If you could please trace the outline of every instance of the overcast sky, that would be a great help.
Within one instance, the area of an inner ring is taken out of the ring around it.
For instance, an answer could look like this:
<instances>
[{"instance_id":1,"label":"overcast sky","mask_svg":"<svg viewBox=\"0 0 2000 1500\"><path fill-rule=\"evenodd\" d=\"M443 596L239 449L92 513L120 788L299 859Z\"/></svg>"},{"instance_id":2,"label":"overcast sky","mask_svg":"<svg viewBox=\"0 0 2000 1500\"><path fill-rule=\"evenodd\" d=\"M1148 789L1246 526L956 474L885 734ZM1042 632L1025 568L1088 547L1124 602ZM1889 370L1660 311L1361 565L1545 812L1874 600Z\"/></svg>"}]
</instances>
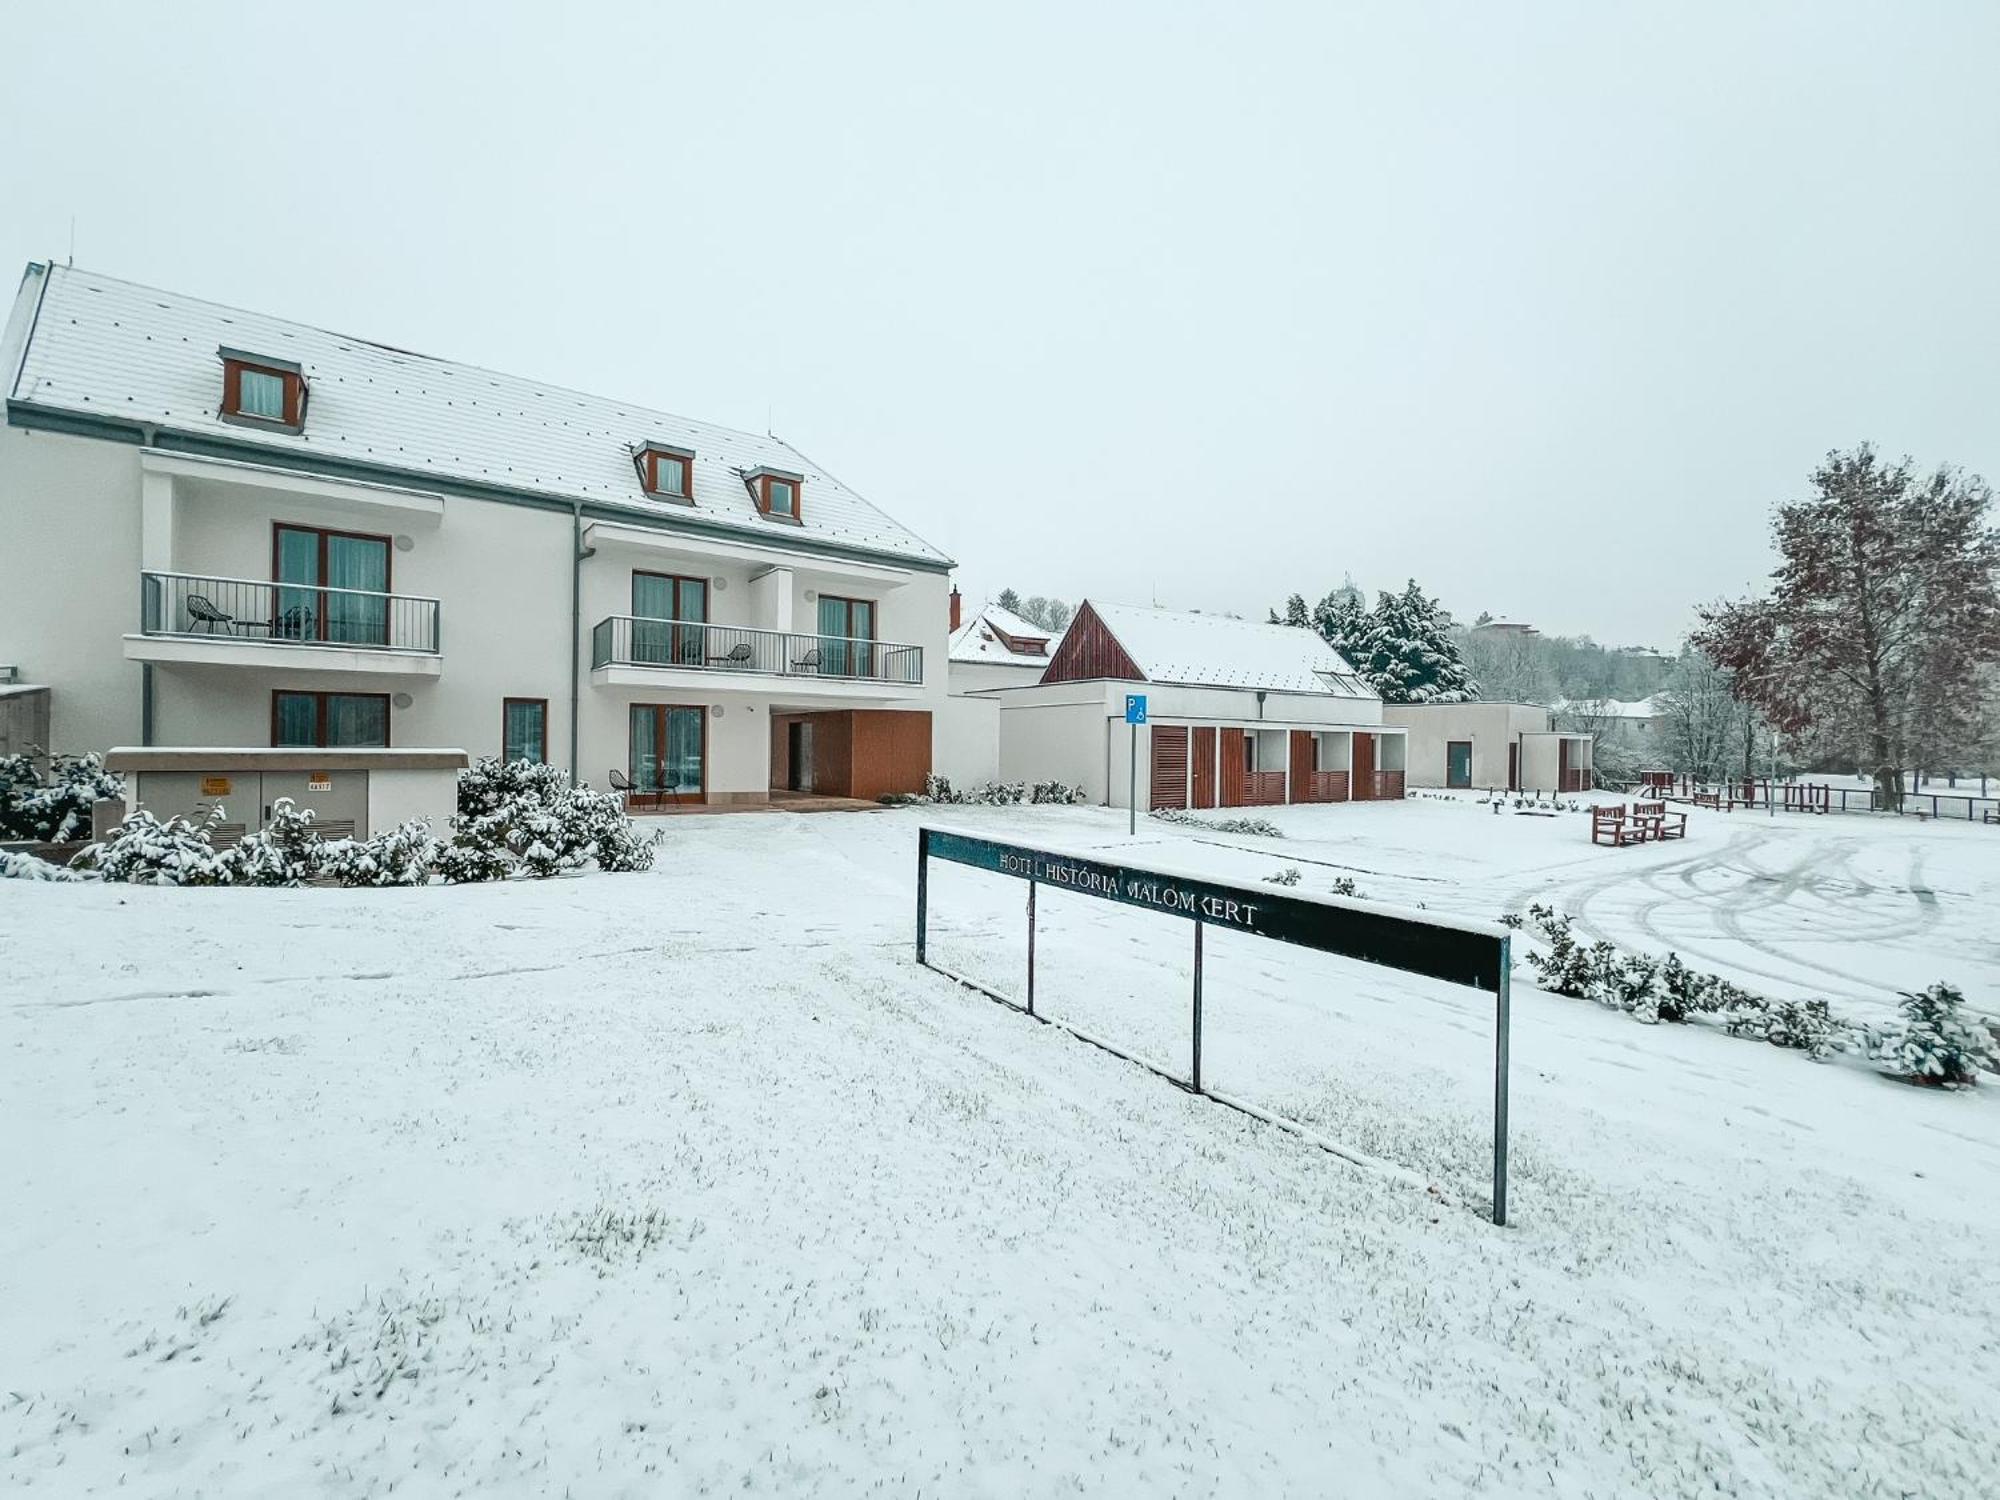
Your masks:
<instances>
[{"instance_id":1,"label":"overcast sky","mask_svg":"<svg viewBox=\"0 0 2000 1500\"><path fill-rule=\"evenodd\" d=\"M765 6L732 4L484 7L419 21L413 6L33 7L6 23L0 247L14 267L71 250L79 266L784 437L959 560L962 586L1257 613L1295 588L1315 598L1348 572L1370 590L1416 577L1463 617L1485 609L1611 642L1671 643L1702 599L1746 589L1768 568L1765 517L1829 447L1862 441L2000 476L2000 2L1736 5L1381 4Z\"/></svg>"}]
</instances>

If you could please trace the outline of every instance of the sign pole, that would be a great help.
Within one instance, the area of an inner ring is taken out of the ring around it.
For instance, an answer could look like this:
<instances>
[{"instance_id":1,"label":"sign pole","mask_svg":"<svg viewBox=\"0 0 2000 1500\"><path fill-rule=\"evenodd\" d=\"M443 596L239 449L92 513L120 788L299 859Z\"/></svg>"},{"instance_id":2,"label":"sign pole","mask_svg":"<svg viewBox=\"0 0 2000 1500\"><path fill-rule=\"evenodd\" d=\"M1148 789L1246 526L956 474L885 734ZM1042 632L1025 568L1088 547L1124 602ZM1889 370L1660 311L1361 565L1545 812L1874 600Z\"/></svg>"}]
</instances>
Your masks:
<instances>
[{"instance_id":1,"label":"sign pole","mask_svg":"<svg viewBox=\"0 0 2000 1500\"><path fill-rule=\"evenodd\" d=\"M1203 1023L1203 946L1204 924L1198 917L1194 922L1194 939L1191 1084L1194 1093L1202 1093L1201 1066Z\"/></svg>"},{"instance_id":2,"label":"sign pole","mask_svg":"<svg viewBox=\"0 0 2000 1500\"><path fill-rule=\"evenodd\" d=\"M1125 719L1130 729L1128 772L1128 837L1136 837L1137 728L1148 721L1148 700L1145 694L1127 694L1125 701Z\"/></svg>"},{"instance_id":3,"label":"sign pole","mask_svg":"<svg viewBox=\"0 0 2000 1500\"><path fill-rule=\"evenodd\" d=\"M916 903L916 958L919 966L926 962L928 860L931 836L929 828L921 828L919 832L917 862Z\"/></svg>"},{"instance_id":4,"label":"sign pole","mask_svg":"<svg viewBox=\"0 0 2000 1500\"><path fill-rule=\"evenodd\" d=\"M1511 937L1502 942L1496 1013L1494 1128L1493 1224L1503 1228L1507 1221L1508 1092L1511 970Z\"/></svg>"},{"instance_id":5,"label":"sign pole","mask_svg":"<svg viewBox=\"0 0 2000 1500\"><path fill-rule=\"evenodd\" d=\"M1028 881L1027 904L1027 976L1026 1009L1030 1016L1035 1016L1035 960L1036 938L1036 901L1037 883L1032 878Z\"/></svg>"}]
</instances>

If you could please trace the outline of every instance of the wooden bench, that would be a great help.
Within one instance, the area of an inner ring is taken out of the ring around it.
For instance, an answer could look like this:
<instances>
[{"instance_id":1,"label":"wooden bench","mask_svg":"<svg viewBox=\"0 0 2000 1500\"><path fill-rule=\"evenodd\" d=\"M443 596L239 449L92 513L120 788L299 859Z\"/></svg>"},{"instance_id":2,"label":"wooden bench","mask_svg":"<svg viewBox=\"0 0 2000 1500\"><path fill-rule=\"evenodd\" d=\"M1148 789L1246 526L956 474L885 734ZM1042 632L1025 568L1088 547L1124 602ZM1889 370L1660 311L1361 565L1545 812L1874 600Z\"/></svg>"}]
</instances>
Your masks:
<instances>
[{"instance_id":1,"label":"wooden bench","mask_svg":"<svg viewBox=\"0 0 2000 1500\"><path fill-rule=\"evenodd\" d=\"M1600 806L1592 808L1592 844L1608 842L1618 847L1645 842L1644 826L1628 823L1625 807L1619 806Z\"/></svg>"},{"instance_id":2,"label":"wooden bench","mask_svg":"<svg viewBox=\"0 0 2000 1500\"><path fill-rule=\"evenodd\" d=\"M1982 818L1983 823L1990 825L2000 825L2000 808L1990 808L1983 811Z\"/></svg>"},{"instance_id":3,"label":"wooden bench","mask_svg":"<svg viewBox=\"0 0 2000 1500\"><path fill-rule=\"evenodd\" d=\"M1692 801L1696 807L1712 810L1721 810L1721 799L1719 793L1712 791L1695 791L1692 796Z\"/></svg>"}]
</instances>

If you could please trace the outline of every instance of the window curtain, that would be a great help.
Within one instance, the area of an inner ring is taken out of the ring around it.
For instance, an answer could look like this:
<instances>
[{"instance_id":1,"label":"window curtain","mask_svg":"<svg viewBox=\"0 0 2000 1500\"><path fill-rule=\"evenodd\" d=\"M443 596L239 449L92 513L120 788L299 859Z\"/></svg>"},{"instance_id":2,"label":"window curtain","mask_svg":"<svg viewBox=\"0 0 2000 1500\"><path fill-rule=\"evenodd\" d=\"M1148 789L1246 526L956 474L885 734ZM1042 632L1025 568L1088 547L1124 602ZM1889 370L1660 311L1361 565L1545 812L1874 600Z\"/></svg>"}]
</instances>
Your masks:
<instances>
[{"instance_id":1,"label":"window curtain","mask_svg":"<svg viewBox=\"0 0 2000 1500\"><path fill-rule=\"evenodd\" d=\"M636 787L648 793L661 789L660 762L660 746L658 742L659 712L655 707L648 705L634 705L629 709L630 735L630 775Z\"/></svg>"},{"instance_id":2,"label":"window curtain","mask_svg":"<svg viewBox=\"0 0 2000 1500\"><path fill-rule=\"evenodd\" d=\"M701 793L703 780L703 710L698 708L671 708L666 711L667 725L667 790L684 793Z\"/></svg>"},{"instance_id":3,"label":"window curtain","mask_svg":"<svg viewBox=\"0 0 2000 1500\"><path fill-rule=\"evenodd\" d=\"M285 383L282 377L268 373L245 369L239 372L239 410L241 414L272 420L283 420Z\"/></svg>"},{"instance_id":4,"label":"window curtain","mask_svg":"<svg viewBox=\"0 0 2000 1500\"><path fill-rule=\"evenodd\" d=\"M540 762L545 759L545 705L539 702L515 701L506 704L503 740L503 759L509 763L521 760Z\"/></svg>"},{"instance_id":5,"label":"window curtain","mask_svg":"<svg viewBox=\"0 0 2000 1500\"><path fill-rule=\"evenodd\" d=\"M331 589L364 590L370 594L326 594L326 640L353 644L388 645L388 544L382 540L331 535L326 538L326 583Z\"/></svg>"},{"instance_id":6,"label":"window curtain","mask_svg":"<svg viewBox=\"0 0 2000 1500\"><path fill-rule=\"evenodd\" d=\"M388 743L387 704L385 699L372 695L328 694L326 702L326 744L330 747L385 747Z\"/></svg>"},{"instance_id":7,"label":"window curtain","mask_svg":"<svg viewBox=\"0 0 2000 1500\"><path fill-rule=\"evenodd\" d=\"M668 627L654 622L671 620L673 611L672 580L661 576L634 572L632 579L632 642L633 660L638 663L667 664L672 661L672 633Z\"/></svg>"},{"instance_id":8,"label":"window curtain","mask_svg":"<svg viewBox=\"0 0 2000 1500\"><path fill-rule=\"evenodd\" d=\"M292 588L280 587L276 592L276 607L272 622L273 637L292 639L316 639L319 627L319 536L317 532L280 526L277 532L277 554L278 576L281 583L305 586Z\"/></svg>"},{"instance_id":9,"label":"window curtain","mask_svg":"<svg viewBox=\"0 0 2000 1500\"><path fill-rule=\"evenodd\" d=\"M281 692L276 695L274 711L274 746L308 747L317 745L318 727L318 708L316 695L309 693Z\"/></svg>"}]
</instances>

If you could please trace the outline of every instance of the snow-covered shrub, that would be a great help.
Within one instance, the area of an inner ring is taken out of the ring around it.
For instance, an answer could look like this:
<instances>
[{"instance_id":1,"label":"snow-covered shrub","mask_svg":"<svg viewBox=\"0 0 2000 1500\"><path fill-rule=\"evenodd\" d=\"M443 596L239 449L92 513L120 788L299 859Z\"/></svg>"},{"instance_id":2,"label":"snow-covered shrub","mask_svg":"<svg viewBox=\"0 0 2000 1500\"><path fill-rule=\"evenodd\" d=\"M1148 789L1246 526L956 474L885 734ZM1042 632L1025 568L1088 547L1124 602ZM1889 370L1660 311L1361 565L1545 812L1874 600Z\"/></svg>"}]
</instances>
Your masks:
<instances>
[{"instance_id":1,"label":"snow-covered shrub","mask_svg":"<svg viewBox=\"0 0 2000 1500\"><path fill-rule=\"evenodd\" d=\"M1250 835L1269 838L1284 838L1284 831L1269 820L1252 817L1205 818L1179 809L1161 809L1150 812L1149 816L1160 821L1214 831Z\"/></svg>"},{"instance_id":2,"label":"snow-covered shrub","mask_svg":"<svg viewBox=\"0 0 2000 1500\"><path fill-rule=\"evenodd\" d=\"M1648 956L1624 953L1607 940L1591 944L1587 954L1589 976L1588 987L1591 998L1650 1023L1659 1019L1654 993L1654 985L1659 966L1658 961Z\"/></svg>"},{"instance_id":3,"label":"snow-covered shrub","mask_svg":"<svg viewBox=\"0 0 2000 1500\"><path fill-rule=\"evenodd\" d=\"M1670 1023L1686 1023L1696 1015L1711 1012L1719 1008L1722 996L1718 992L1725 982L1687 967L1676 953L1669 953L1659 971L1659 981L1655 1004L1655 1019Z\"/></svg>"},{"instance_id":4,"label":"snow-covered shrub","mask_svg":"<svg viewBox=\"0 0 2000 1500\"><path fill-rule=\"evenodd\" d=\"M1284 887L1298 886L1302 878L1300 870L1295 865L1263 877L1264 882Z\"/></svg>"},{"instance_id":5,"label":"snow-covered shrub","mask_svg":"<svg viewBox=\"0 0 2000 1500\"><path fill-rule=\"evenodd\" d=\"M1026 797L1027 789L1024 783L995 783L988 783L964 793L959 800L969 803L983 805L1014 805L1022 803Z\"/></svg>"},{"instance_id":6,"label":"snow-covered shrub","mask_svg":"<svg viewBox=\"0 0 2000 1500\"><path fill-rule=\"evenodd\" d=\"M312 809L299 809L291 798L278 798L273 805L270 820L263 829L242 839L235 847L221 852L218 857L229 871L223 883L271 887L303 885L320 876L326 847L313 827L316 815Z\"/></svg>"},{"instance_id":7,"label":"snow-covered shrub","mask_svg":"<svg viewBox=\"0 0 2000 1500\"><path fill-rule=\"evenodd\" d=\"M1330 892L1337 896L1358 899L1365 899L1365 893L1360 890L1351 876L1339 876L1331 883Z\"/></svg>"},{"instance_id":8,"label":"snow-covered shrub","mask_svg":"<svg viewBox=\"0 0 2000 1500\"><path fill-rule=\"evenodd\" d=\"M414 819L365 840L346 839L325 845L321 873L345 887L415 886L429 882L441 845L430 830L429 820Z\"/></svg>"},{"instance_id":9,"label":"snow-covered shrub","mask_svg":"<svg viewBox=\"0 0 2000 1500\"><path fill-rule=\"evenodd\" d=\"M90 879L87 875L26 853L4 850L0 850L0 879L17 879L52 882L78 882Z\"/></svg>"},{"instance_id":10,"label":"snow-covered shrub","mask_svg":"<svg viewBox=\"0 0 2000 1500\"><path fill-rule=\"evenodd\" d=\"M83 848L72 862L72 869L95 873L107 881L172 885L207 886L228 884L233 873L231 863L212 846L212 833L225 819L222 804L213 805L205 822L196 824L175 816L163 822L143 808L132 811L105 841Z\"/></svg>"},{"instance_id":11,"label":"snow-covered shrub","mask_svg":"<svg viewBox=\"0 0 2000 1500\"><path fill-rule=\"evenodd\" d=\"M1538 976L1540 987L1553 993L1574 998L1585 998L1590 995L1594 972L1590 954L1571 934L1571 917L1537 902L1529 907L1528 918L1551 947L1547 955L1530 950L1526 960Z\"/></svg>"},{"instance_id":12,"label":"snow-covered shrub","mask_svg":"<svg viewBox=\"0 0 2000 1500\"><path fill-rule=\"evenodd\" d=\"M1828 1004L1822 1000L1775 1000L1738 990L1721 1009L1725 1029L1730 1035L1762 1039L1775 1046L1804 1052L1815 1060L1821 1060L1835 1052L1848 1049L1851 1028L1831 1014Z\"/></svg>"},{"instance_id":13,"label":"snow-covered shrub","mask_svg":"<svg viewBox=\"0 0 2000 1500\"><path fill-rule=\"evenodd\" d=\"M1989 1032L1962 1014L1963 997L1956 987L1939 981L1923 991L1902 993L1902 1021L1865 1031L1865 1048L1870 1059L1887 1064L1890 1072L1919 1084L1937 1087L1974 1086L1981 1068L2000 1068Z\"/></svg>"},{"instance_id":14,"label":"snow-covered shrub","mask_svg":"<svg viewBox=\"0 0 2000 1500\"><path fill-rule=\"evenodd\" d=\"M954 803L961 800L947 777L935 772L929 772L926 776L921 799L925 801L942 804Z\"/></svg>"},{"instance_id":15,"label":"snow-covered shrub","mask_svg":"<svg viewBox=\"0 0 2000 1500\"><path fill-rule=\"evenodd\" d=\"M1087 801L1088 795L1082 787L1054 780L1035 783L1030 790L1028 801L1032 804L1065 805L1077 805Z\"/></svg>"},{"instance_id":16,"label":"snow-covered shrub","mask_svg":"<svg viewBox=\"0 0 2000 1500\"><path fill-rule=\"evenodd\" d=\"M454 883L506 878L516 867L542 879L597 859L601 869L617 872L649 869L660 833L642 837L633 828L617 796L570 784L567 775L556 767L521 761L505 764L487 758L461 774L452 843L437 855L436 868Z\"/></svg>"},{"instance_id":17,"label":"snow-covered shrub","mask_svg":"<svg viewBox=\"0 0 2000 1500\"><path fill-rule=\"evenodd\" d=\"M49 770L45 775L34 757L25 755L0 756L0 839L66 842L86 837L91 831L91 811L96 800L123 796L123 779L105 770L100 755L51 756Z\"/></svg>"}]
</instances>

